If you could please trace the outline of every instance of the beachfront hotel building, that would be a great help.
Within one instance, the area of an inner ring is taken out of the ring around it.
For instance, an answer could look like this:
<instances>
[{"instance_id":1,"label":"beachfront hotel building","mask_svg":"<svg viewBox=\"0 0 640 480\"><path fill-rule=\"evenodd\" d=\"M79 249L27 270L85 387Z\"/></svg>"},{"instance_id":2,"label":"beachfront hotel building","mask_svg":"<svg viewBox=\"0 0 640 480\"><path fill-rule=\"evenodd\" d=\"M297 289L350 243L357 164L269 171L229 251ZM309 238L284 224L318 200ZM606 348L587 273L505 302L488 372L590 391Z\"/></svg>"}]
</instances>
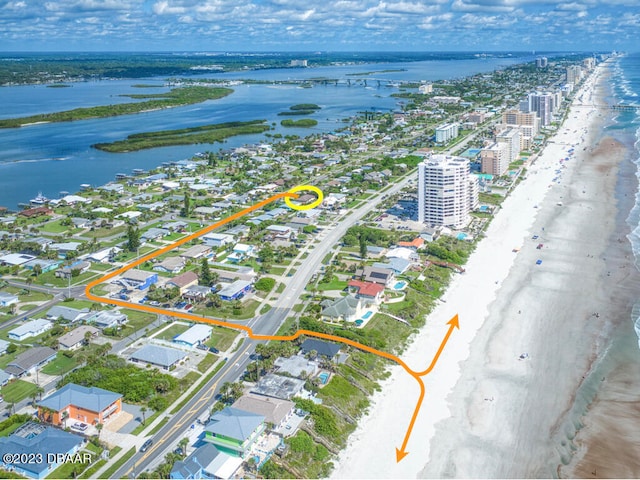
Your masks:
<instances>
[{"instance_id":1,"label":"beachfront hotel building","mask_svg":"<svg viewBox=\"0 0 640 480\"><path fill-rule=\"evenodd\" d=\"M578 84L581 80L583 76L582 68L577 65L571 65L566 68L566 79L567 83L570 83L574 85Z\"/></svg>"},{"instance_id":2,"label":"beachfront hotel building","mask_svg":"<svg viewBox=\"0 0 640 480\"><path fill-rule=\"evenodd\" d=\"M478 204L478 186L477 177L471 174L469 161L461 157L436 154L428 157L418 165L418 221L434 226L450 226L456 228L464 227L469 221L469 214Z\"/></svg>"},{"instance_id":3,"label":"beachfront hotel building","mask_svg":"<svg viewBox=\"0 0 640 480\"><path fill-rule=\"evenodd\" d=\"M500 176L504 174L508 168L509 165L507 147L506 143L494 143L489 146L481 150L481 172L493 175Z\"/></svg>"},{"instance_id":4,"label":"beachfront hotel building","mask_svg":"<svg viewBox=\"0 0 640 480\"><path fill-rule=\"evenodd\" d=\"M435 139L436 143L446 143L453 139L457 137L459 133L459 123L448 123L436 127L435 132Z\"/></svg>"}]
</instances>

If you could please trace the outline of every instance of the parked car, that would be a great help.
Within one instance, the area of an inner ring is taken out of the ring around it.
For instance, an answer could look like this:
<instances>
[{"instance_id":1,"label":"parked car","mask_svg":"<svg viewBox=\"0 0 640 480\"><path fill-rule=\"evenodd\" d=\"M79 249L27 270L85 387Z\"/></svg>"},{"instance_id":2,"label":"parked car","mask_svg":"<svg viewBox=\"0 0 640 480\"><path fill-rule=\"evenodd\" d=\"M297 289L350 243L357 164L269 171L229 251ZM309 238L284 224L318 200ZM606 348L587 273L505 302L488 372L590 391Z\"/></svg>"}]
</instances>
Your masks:
<instances>
[{"instance_id":1,"label":"parked car","mask_svg":"<svg viewBox=\"0 0 640 480\"><path fill-rule=\"evenodd\" d=\"M219 352L219 350L217 348L213 347L209 347L209 351L213 353L218 354Z\"/></svg>"}]
</instances>

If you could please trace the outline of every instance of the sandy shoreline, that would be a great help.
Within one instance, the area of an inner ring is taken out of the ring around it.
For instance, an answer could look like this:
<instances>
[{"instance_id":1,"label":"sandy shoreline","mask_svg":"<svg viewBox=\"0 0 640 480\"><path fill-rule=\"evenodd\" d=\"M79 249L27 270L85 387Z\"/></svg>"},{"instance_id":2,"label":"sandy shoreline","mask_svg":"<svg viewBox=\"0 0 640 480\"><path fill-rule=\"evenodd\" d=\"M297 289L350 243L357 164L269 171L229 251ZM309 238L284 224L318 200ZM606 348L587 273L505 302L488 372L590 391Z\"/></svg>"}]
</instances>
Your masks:
<instances>
[{"instance_id":1,"label":"sandy shoreline","mask_svg":"<svg viewBox=\"0 0 640 480\"><path fill-rule=\"evenodd\" d=\"M613 319L619 316L609 303L613 281L628 275L624 249L611 250L611 239L616 229L615 194L617 165L624 149L604 143L590 155L588 149L597 139L588 135L603 119L595 109L584 106L572 109L566 123L545 149L519 187L508 198L467 264L467 273L457 276L444 296L445 302L428 317L427 326L418 334L402 358L414 369L427 365L446 331L446 322L458 312L461 329L454 333L434 371L425 378L426 397L408 446L409 455L398 465L393 447L401 443L419 392L415 381L397 366L373 399L369 414L361 420L331 477L338 478L503 477L553 476L561 458L563 437L574 435L562 422L590 366L603 350ZM602 69L582 87L584 104L594 104L594 82ZM574 144L576 153L563 168L559 162ZM524 351L530 355L525 361L517 359ZM534 248L539 241L546 245L541 251ZM533 233L540 235L541 240L530 240ZM513 248L522 248L518 255L511 252Z\"/></svg>"}]
</instances>

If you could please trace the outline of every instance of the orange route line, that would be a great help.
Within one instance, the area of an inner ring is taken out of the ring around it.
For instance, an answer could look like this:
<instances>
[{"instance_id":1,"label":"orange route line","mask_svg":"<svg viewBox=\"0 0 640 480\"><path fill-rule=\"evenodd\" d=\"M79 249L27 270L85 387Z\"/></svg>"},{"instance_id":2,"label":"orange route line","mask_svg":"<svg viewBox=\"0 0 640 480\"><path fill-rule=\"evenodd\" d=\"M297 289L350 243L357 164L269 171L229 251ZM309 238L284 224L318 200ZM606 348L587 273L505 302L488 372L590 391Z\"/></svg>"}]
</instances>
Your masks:
<instances>
[{"instance_id":1,"label":"orange route line","mask_svg":"<svg viewBox=\"0 0 640 480\"><path fill-rule=\"evenodd\" d=\"M255 334L249 326L232 323L227 321L214 319L183 312L172 311L141 304L137 304L93 295L90 290L94 287L145 262L203 235L232 221L242 217L272 202L282 198L298 198L297 193L287 192L282 192L268 198L193 233L164 247L134 261L87 284L85 294L88 299L101 303L115 305L156 314L166 315L243 331L247 333L248 337L255 340L293 341L303 335L341 342L363 351L377 355L395 362L417 381L420 387L420 395L402 444L401 449L396 448L396 458L399 463L407 454L406 447L425 395L425 387L421 377L428 374L434 367L454 328L459 328L457 314L448 323L450 327L430 365L426 370L419 372L414 371L398 356L379 350L343 337L306 330L299 330L295 333L287 336L279 335L267 335Z\"/></svg>"}]
</instances>

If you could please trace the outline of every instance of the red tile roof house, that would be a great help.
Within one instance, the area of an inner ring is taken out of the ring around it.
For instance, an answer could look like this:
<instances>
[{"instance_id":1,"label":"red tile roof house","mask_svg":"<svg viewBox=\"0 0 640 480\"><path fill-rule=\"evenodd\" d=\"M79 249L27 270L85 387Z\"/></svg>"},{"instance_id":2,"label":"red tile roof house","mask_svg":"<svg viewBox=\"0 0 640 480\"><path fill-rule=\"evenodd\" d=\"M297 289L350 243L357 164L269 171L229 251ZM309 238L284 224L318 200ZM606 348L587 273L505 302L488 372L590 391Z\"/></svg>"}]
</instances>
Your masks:
<instances>
[{"instance_id":1,"label":"red tile roof house","mask_svg":"<svg viewBox=\"0 0 640 480\"><path fill-rule=\"evenodd\" d=\"M385 289L385 286L380 284L370 282L366 282L358 280L350 280L348 283L349 292L358 294L355 296L365 301L365 303L371 303L378 305L382 302L384 297L383 293Z\"/></svg>"}]
</instances>

